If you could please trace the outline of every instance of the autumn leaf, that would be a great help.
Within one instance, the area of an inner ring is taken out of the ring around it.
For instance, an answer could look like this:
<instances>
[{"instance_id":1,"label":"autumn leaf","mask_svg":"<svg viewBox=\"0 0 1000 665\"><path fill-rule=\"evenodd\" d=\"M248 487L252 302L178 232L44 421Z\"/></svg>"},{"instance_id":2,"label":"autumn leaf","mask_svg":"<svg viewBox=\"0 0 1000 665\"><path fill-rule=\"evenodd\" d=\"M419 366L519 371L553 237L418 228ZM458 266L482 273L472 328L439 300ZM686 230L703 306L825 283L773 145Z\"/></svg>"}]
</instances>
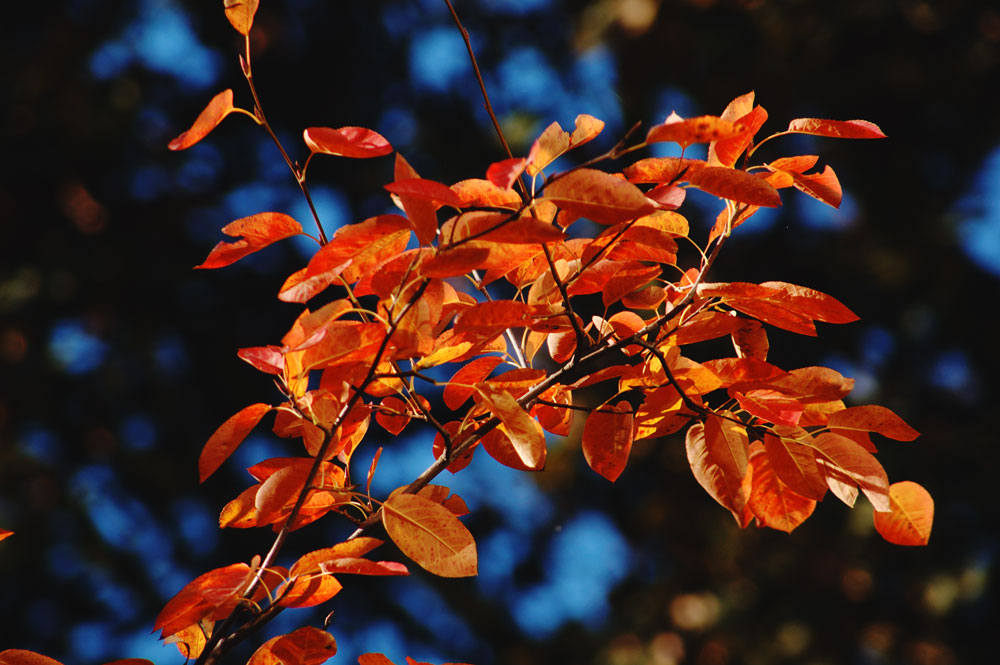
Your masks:
<instances>
[{"instance_id":1,"label":"autumn leaf","mask_svg":"<svg viewBox=\"0 0 1000 665\"><path fill-rule=\"evenodd\" d=\"M0 541L1 541L9 537L14 534L14 532L9 530L4 529L0 529Z\"/></svg>"},{"instance_id":2,"label":"autumn leaf","mask_svg":"<svg viewBox=\"0 0 1000 665\"><path fill-rule=\"evenodd\" d=\"M258 8L259 0L224 0L224 5L226 17L234 28L242 35L247 35L251 29L255 14Z\"/></svg>"},{"instance_id":3,"label":"autumn leaf","mask_svg":"<svg viewBox=\"0 0 1000 665\"><path fill-rule=\"evenodd\" d=\"M877 405L860 406L850 407L831 415L827 424L833 432L845 435L849 432L874 432L895 440L904 441L912 441L918 437L919 433L911 427L901 418L888 408Z\"/></svg>"},{"instance_id":4,"label":"autumn leaf","mask_svg":"<svg viewBox=\"0 0 1000 665\"><path fill-rule=\"evenodd\" d=\"M231 89L226 89L215 96L200 114L190 128L172 140L168 145L168 149L175 151L186 149L194 145L206 136L229 114L234 111L233 102L233 93Z\"/></svg>"},{"instance_id":5,"label":"autumn leaf","mask_svg":"<svg viewBox=\"0 0 1000 665\"><path fill-rule=\"evenodd\" d=\"M755 442L750 451L751 476L752 481L748 499L748 506L761 526L765 526L790 533L807 519L813 512L817 502L796 493L776 474L770 457L764 452L764 448L759 442Z\"/></svg>"},{"instance_id":6,"label":"autumn leaf","mask_svg":"<svg viewBox=\"0 0 1000 665\"><path fill-rule=\"evenodd\" d=\"M304 626L278 638L271 646L271 651L282 664L294 663L298 665L319 665L336 654L337 648L334 637L325 631L309 626Z\"/></svg>"},{"instance_id":7,"label":"autumn leaf","mask_svg":"<svg viewBox=\"0 0 1000 665\"><path fill-rule=\"evenodd\" d=\"M790 122L787 132L792 133L801 133L827 137L857 139L875 139L886 138L886 136L876 124L863 120L857 120L841 121L812 118L798 118Z\"/></svg>"},{"instance_id":8,"label":"autumn leaf","mask_svg":"<svg viewBox=\"0 0 1000 665\"><path fill-rule=\"evenodd\" d=\"M747 128L716 116L703 116L687 119L683 119L674 112L661 124L651 127L646 136L646 143L664 142L668 141L678 143L683 148L695 143L706 143L734 138L747 132Z\"/></svg>"},{"instance_id":9,"label":"autumn leaf","mask_svg":"<svg viewBox=\"0 0 1000 665\"><path fill-rule=\"evenodd\" d=\"M215 431L203 448L199 458L199 474L200 482L204 482L237 448L243 441L249 433L273 407L262 403L258 403L244 408L231 417Z\"/></svg>"},{"instance_id":10,"label":"autumn leaf","mask_svg":"<svg viewBox=\"0 0 1000 665\"><path fill-rule=\"evenodd\" d=\"M222 242L218 243L203 263L194 267L202 269L220 268L231 264L246 256L283 239L303 233L301 225L291 217L282 213L267 212L236 220L222 228L222 233L240 239L232 243Z\"/></svg>"},{"instance_id":11,"label":"autumn leaf","mask_svg":"<svg viewBox=\"0 0 1000 665\"><path fill-rule=\"evenodd\" d=\"M460 368L453 376L443 390L442 398L445 404L449 409L456 410L461 407L464 402L475 393L475 385L485 380L494 369L503 362L503 358L496 356L487 356L472 360Z\"/></svg>"},{"instance_id":12,"label":"autumn leaf","mask_svg":"<svg viewBox=\"0 0 1000 665\"><path fill-rule=\"evenodd\" d=\"M381 653L367 653L359 655L358 660L358 665L394 665L393 662Z\"/></svg>"},{"instance_id":13,"label":"autumn leaf","mask_svg":"<svg viewBox=\"0 0 1000 665\"><path fill-rule=\"evenodd\" d=\"M315 127L307 128L303 133L303 138L311 152L353 158L371 158L391 153L393 149L389 142L380 134L367 128L349 126L336 129L324 127Z\"/></svg>"},{"instance_id":14,"label":"autumn leaf","mask_svg":"<svg viewBox=\"0 0 1000 665\"><path fill-rule=\"evenodd\" d=\"M767 455L770 468L790 489L806 499L821 500L827 491L826 481L817 463L815 452L811 446L767 432L764 436L763 445Z\"/></svg>"},{"instance_id":15,"label":"autumn leaf","mask_svg":"<svg viewBox=\"0 0 1000 665\"><path fill-rule=\"evenodd\" d=\"M857 443L845 437L829 432L818 434L815 440L818 466L825 477L830 490L848 506L853 506L858 488L864 493L877 511L890 511L888 478L884 469L874 456Z\"/></svg>"},{"instance_id":16,"label":"autumn leaf","mask_svg":"<svg viewBox=\"0 0 1000 665\"><path fill-rule=\"evenodd\" d=\"M429 245L437 233L438 220L436 214L438 206L433 201L420 197L404 195L399 195L399 201L406 214L406 218L421 245ZM394 181L400 181L420 178L419 174L405 159L401 154L397 152L394 169Z\"/></svg>"},{"instance_id":17,"label":"autumn leaf","mask_svg":"<svg viewBox=\"0 0 1000 665\"><path fill-rule=\"evenodd\" d=\"M0 652L0 665L63 665L59 661L33 651L21 649L7 649Z\"/></svg>"},{"instance_id":18,"label":"autumn leaf","mask_svg":"<svg viewBox=\"0 0 1000 665\"><path fill-rule=\"evenodd\" d=\"M884 512L876 511L873 516L875 528L888 542L899 545L918 546L927 544L932 530L934 511L934 503L929 493L920 485L911 481L903 481L892 484L889 488L889 510Z\"/></svg>"},{"instance_id":19,"label":"autumn leaf","mask_svg":"<svg viewBox=\"0 0 1000 665\"><path fill-rule=\"evenodd\" d=\"M429 572L444 577L464 577L477 575L477 556L475 542L470 532L447 508L424 497L411 494L400 493L390 497L382 506L382 520L387 533L403 553Z\"/></svg>"},{"instance_id":20,"label":"autumn leaf","mask_svg":"<svg viewBox=\"0 0 1000 665\"><path fill-rule=\"evenodd\" d=\"M640 217L653 212L654 207L639 189L627 181L599 170L583 168L566 173L545 186L544 199L551 201L561 208L575 215L582 216L602 224L615 224Z\"/></svg>"},{"instance_id":21,"label":"autumn leaf","mask_svg":"<svg viewBox=\"0 0 1000 665\"><path fill-rule=\"evenodd\" d=\"M414 199L419 199L433 203L435 207L446 206L461 208L463 202L451 188L439 182L422 178L406 178L397 180L384 186L389 192Z\"/></svg>"},{"instance_id":22,"label":"autumn leaf","mask_svg":"<svg viewBox=\"0 0 1000 665\"><path fill-rule=\"evenodd\" d=\"M161 640L205 618L215 619L224 618L234 609L244 588L249 584L251 569L247 564L239 563L209 571L189 583L168 601L155 620L153 630L161 630Z\"/></svg>"},{"instance_id":23,"label":"autumn leaf","mask_svg":"<svg viewBox=\"0 0 1000 665\"><path fill-rule=\"evenodd\" d=\"M490 165L486 172L487 179L496 186L502 189L511 189L519 177L524 171L527 165L527 160L524 158L510 158Z\"/></svg>"},{"instance_id":24,"label":"autumn leaf","mask_svg":"<svg viewBox=\"0 0 1000 665\"><path fill-rule=\"evenodd\" d=\"M614 405L605 403L588 415L581 438L583 452L586 462L595 471L613 483L621 475L627 463L634 436L634 417L631 406L623 400Z\"/></svg>"},{"instance_id":25,"label":"autumn leaf","mask_svg":"<svg viewBox=\"0 0 1000 665\"><path fill-rule=\"evenodd\" d=\"M496 417L501 421L503 429L521 460L527 468L535 470L543 468L546 456L546 448L544 434L540 424L523 409L510 393L489 383L476 384L476 389Z\"/></svg>"},{"instance_id":26,"label":"autumn leaf","mask_svg":"<svg viewBox=\"0 0 1000 665\"><path fill-rule=\"evenodd\" d=\"M739 523L747 498L742 482L743 476L738 473L738 460L732 456L732 449L727 445L720 445L719 433L715 434L710 446L705 424L698 422L689 427L686 436L686 448L688 461L696 480L719 504L730 510ZM744 453L741 465L746 469L746 458Z\"/></svg>"}]
</instances>

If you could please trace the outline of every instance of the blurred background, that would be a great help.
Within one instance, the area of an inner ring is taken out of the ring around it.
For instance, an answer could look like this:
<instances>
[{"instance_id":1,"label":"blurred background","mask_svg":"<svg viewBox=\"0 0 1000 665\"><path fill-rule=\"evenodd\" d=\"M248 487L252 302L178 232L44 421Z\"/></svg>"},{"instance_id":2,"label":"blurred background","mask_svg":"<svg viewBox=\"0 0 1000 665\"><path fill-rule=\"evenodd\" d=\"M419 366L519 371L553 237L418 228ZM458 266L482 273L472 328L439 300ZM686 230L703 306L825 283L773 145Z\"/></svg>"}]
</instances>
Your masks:
<instances>
[{"instance_id":1,"label":"blurred background","mask_svg":"<svg viewBox=\"0 0 1000 665\"><path fill-rule=\"evenodd\" d=\"M862 316L858 324L822 327L818 340L772 333L772 360L787 369L823 363L857 379L855 402L888 405L924 434L914 443L881 442L879 456L893 480L913 479L932 491L938 513L928 548L890 546L874 533L864 499L852 512L831 498L793 535L752 528L740 531L689 474L680 437L639 445L627 470L614 486L586 469L575 440L555 442L545 473L517 474L479 454L469 471L444 479L474 510L466 521L479 541L482 575L472 580L349 578L344 592L321 608L286 612L272 628L284 632L330 613L343 664L363 651L382 651L392 658L498 664L720 665L750 663L958 665L991 661L997 624L998 440L989 407L998 399L996 329L1000 256L1000 10L989 0L587 0L458 0L496 108L517 155L553 119L570 128L578 112L606 120L604 135L581 158L611 146L634 122L720 112L731 99L752 89L771 115L763 134L783 129L792 117L863 118L878 123L890 139L852 142L789 136L760 157L817 153L839 173L846 197L839 211L790 191L783 207L739 228L713 273L718 280L784 280L829 292ZM276 343L300 310L273 298L285 277L303 264L312 247L288 241L222 271L194 271L231 220L265 210L286 211L308 226L309 216L294 182L264 131L234 115L197 147L179 154L165 149L218 91L232 86L238 106L252 106L236 59L242 42L224 18L221 0L59 0L20 4L0 29L0 141L0 526L17 532L0 545L0 647L37 649L70 665L141 656L162 664L183 662L173 646L162 647L149 629L163 603L196 575L267 550L270 532L217 529L218 510L249 483L246 466L289 450L262 427L217 475L199 487L195 462L205 440L223 420L248 403L279 399L269 380L235 357L237 348ZM263 0L253 32L255 76L269 119L295 158L304 159L303 127L366 125L382 133L426 177L446 182L479 176L502 155L483 108L461 40L440 0ZM385 211L393 161L320 159L310 164L311 189L328 230ZM383 493L411 479L431 461L430 436L415 429L385 444L376 490ZM338 542L349 526L329 519L301 532L286 557ZM718 201L692 194L683 210L703 238Z\"/></svg>"}]
</instances>

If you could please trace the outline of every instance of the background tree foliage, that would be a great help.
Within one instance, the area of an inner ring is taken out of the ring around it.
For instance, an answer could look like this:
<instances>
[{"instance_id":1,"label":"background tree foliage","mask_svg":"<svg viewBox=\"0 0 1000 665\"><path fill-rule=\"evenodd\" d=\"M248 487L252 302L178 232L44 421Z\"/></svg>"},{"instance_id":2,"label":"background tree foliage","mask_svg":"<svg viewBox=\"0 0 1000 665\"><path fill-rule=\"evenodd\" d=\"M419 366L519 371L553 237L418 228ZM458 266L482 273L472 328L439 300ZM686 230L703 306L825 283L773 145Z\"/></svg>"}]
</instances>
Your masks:
<instances>
[{"instance_id":1,"label":"background tree foliage","mask_svg":"<svg viewBox=\"0 0 1000 665\"><path fill-rule=\"evenodd\" d=\"M483 0L462 8L502 119L522 148L552 119L569 126L575 113L590 112L609 121L609 137L636 121L655 122L675 108L682 116L717 111L732 97L753 88L775 116L865 117L877 121L891 138L873 145L824 143L824 160L836 164L851 202L837 217L823 217L796 198L769 224L733 239L718 279L786 280L834 293L863 317L858 325L824 329L820 340L781 339L790 364L829 363L867 383L870 398L893 408L924 434L915 448L881 453L892 474L921 481L938 499L937 525L929 548L915 552L888 546L831 503L793 536L737 529L690 478L681 446L660 446L613 486L586 470L577 451L553 460L535 484L497 487L521 509L511 521L482 498L470 528L494 535L482 556L508 557L508 569L479 581L430 586L419 579L359 586L336 612L342 659L376 641L418 656L488 662L671 662L682 644L688 662L975 662L987 650L997 549L992 475L997 455L986 419L996 361L989 307L997 298L995 201L1000 14L983 2L508 2ZM224 415L258 399L260 384L233 350L281 337L291 311L268 297L298 257L283 249L210 279L189 270L215 241L220 223L266 207L296 212L298 194L263 135L229 124L182 161L163 147L201 109L209 91L239 84L225 45L235 39L214 3L78 1L23 8L23 18L7 23L1 60L5 177L0 185L0 372L0 522L18 535L0 546L1 605L13 609L0 627L0 645L38 649L69 663L128 655L177 659L145 636L159 606L198 571L258 549L251 534L216 532L215 512L234 492L222 483L198 488L194 468L200 446ZM500 158L454 28L438 2L324 3L266 1L259 16L255 68L272 122L291 135L304 126L374 123L423 172L451 182ZM353 222L373 213L385 165L316 163L312 177L332 184L319 197L331 215ZM429 442L415 442L415 471L429 458ZM575 617L567 607L599 608Z\"/></svg>"}]
</instances>

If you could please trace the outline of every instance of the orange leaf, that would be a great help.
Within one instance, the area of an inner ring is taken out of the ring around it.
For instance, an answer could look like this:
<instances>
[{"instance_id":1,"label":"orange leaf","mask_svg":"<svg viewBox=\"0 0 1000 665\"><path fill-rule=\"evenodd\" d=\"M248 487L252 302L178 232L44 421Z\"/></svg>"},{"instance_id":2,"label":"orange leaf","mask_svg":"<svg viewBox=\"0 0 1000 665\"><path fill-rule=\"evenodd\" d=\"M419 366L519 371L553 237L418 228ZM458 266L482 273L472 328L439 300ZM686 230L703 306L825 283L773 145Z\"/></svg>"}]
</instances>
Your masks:
<instances>
[{"instance_id":1,"label":"orange leaf","mask_svg":"<svg viewBox=\"0 0 1000 665\"><path fill-rule=\"evenodd\" d=\"M154 665L154 663L148 659L136 658L128 658L124 659L119 659L102 664L104 665Z\"/></svg>"},{"instance_id":2,"label":"orange leaf","mask_svg":"<svg viewBox=\"0 0 1000 665\"><path fill-rule=\"evenodd\" d=\"M247 35L251 29L254 17L258 8L259 0L224 0L225 13L227 18L232 25L240 34Z\"/></svg>"},{"instance_id":3,"label":"orange leaf","mask_svg":"<svg viewBox=\"0 0 1000 665\"><path fill-rule=\"evenodd\" d=\"M642 216L653 212L654 207L639 189L627 181L599 170L583 168L569 172L546 185L544 191L544 198L554 203L563 210L578 216L582 216L602 224L615 224Z\"/></svg>"},{"instance_id":4,"label":"orange leaf","mask_svg":"<svg viewBox=\"0 0 1000 665\"><path fill-rule=\"evenodd\" d=\"M9 530L4 529L0 529L0 541L1 541L5 539L14 534L14 532Z\"/></svg>"},{"instance_id":5,"label":"orange leaf","mask_svg":"<svg viewBox=\"0 0 1000 665\"><path fill-rule=\"evenodd\" d=\"M371 158L388 154L392 152L392 147L386 139L375 131L366 128L348 126L337 129L322 127L307 128L303 133L304 141L313 153L319 153L352 158Z\"/></svg>"},{"instance_id":6,"label":"orange leaf","mask_svg":"<svg viewBox=\"0 0 1000 665\"><path fill-rule=\"evenodd\" d=\"M7 649L0 652L0 665L62 665L59 661L30 650L18 649Z\"/></svg>"},{"instance_id":7,"label":"orange leaf","mask_svg":"<svg viewBox=\"0 0 1000 665\"><path fill-rule=\"evenodd\" d=\"M424 497L411 494L401 493L390 496L382 505L382 523L393 541L406 556L431 573L444 577L464 577L478 574L476 544L470 532L447 508Z\"/></svg>"},{"instance_id":8,"label":"orange leaf","mask_svg":"<svg viewBox=\"0 0 1000 665\"><path fill-rule=\"evenodd\" d=\"M241 238L233 243L221 242L216 245L203 263L194 268L212 269L226 266L275 242L302 233L302 226L288 215L274 212L266 212L236 220L222 228L222 232L229 236Z\"/></svg>"},{"instance_id":9,"label":"orange leaf","mask_svg":"<svg viewBox=\"0 0 1000 665\"><path fill-rule=\"evenodd\" d=\"M761 106L753 107L754 93L750 92L732 101L721 115L721 119L733 122L738 126L742 126L745 130L742 134L731 138L713 141L708 147L708 162L712 165L719 165L733 167L739 157L752 141L754 136L767 119L767 113Z\"/></svg>"},{"instance_id":10,"label":"orange leaf","mask_svg":"<svg viewBox=\"0 0 1000 665\"><path fill-rule=\"evenodd\" d=\"M672 157L655 157L642 159L624 168L623 172L630 182L639 183L674 183L683 180L692 173L708 166L704 160Z\"/></svg>"},{"instance_id":11,"label":"orange leaf","mask_svg":"<svg viewBox=\"0 0 1000 665\"><path fill-rule=\"evenodd\" d=\"M481 395L495 416L501 421L502 427L522 462L530 469L537 470L544 467L546 452L544 433L540 424L525 411L509 392L499 389L488 383L481 383L476 386L477 392Z\"/></svg>"},{"instance_id":12,"label":"orange leaf","mask_svg":"<svg viewBox=\"0 0 1000 665\"><path fill-rule=\"evenodd\" d=\"M747 498L742 481L744 476L734 473L735 459L730 455L718 455L725 447L719 445L718 436L713 437L714 441L713 445L709 445L705 424L698 422L689 427L686 437L687 458L696 480L719 504L730 510L738 522L742 523L741 517Z\"/></svg>"},{"instance_id":13,"label":"orange leaf","mask_svg":"<svg viewBox=\"0 0 1000 665\"><path fill-rule=\"evenodd\" d=\"M513 185L526 168L527 162L525 158L512 158L491 164L488 168L486 174L488 180L496 186L504 190L511 189Z\"/></svg>"},{"instance_id":14,"label":"orange leaf","mask_svg":"<svg viewBox=\"0 0 1000 665\"><path fill-rule=\"evenodd\" d=\"M385 429L394 435L398 435L406 426L410 422L410 417L406 403L401 399L393 395L382 398L379 410L376 411L375 417L376 421Z\"/></svg>"},{"instance_id":15,"label":"orange leaf","mask_svg":"<svg viewBox=\"0 0 1000 665\"><path fill-rule=\"evenodd\" d=\"M418 241L421 245L429 245L433 240L437 232L438 221L435 210L439 207L433 202L421 197L413 197L405 195L400 195L399 200L406 214L407 220L417 237ZM394 170L394 181L420 178L418 174L399 152L397 151Z\"/></svg>"},{"instance_id":16,"label":"orange leaf","mask_svg":"<svg viewBox=\"0 0 1000 665\"><path fill-rule=\"evenodd\" d=\"M500 357L496 356L487 356L470 361L461 367L454 375L443 390L442 398L448 408L456 411L475 391L475 384L484 381L489 374L504 360Z\"/></svg>"},{"instance_id":17,"label":"orange leaf","mask_svg":"<svg viewBox=\"0 0 1000 665\"><path fill-rule=\"evenodd\" d=\"M437 207L448 205L459 209L462 205L462 201L454 191L446 185L432 180L414 177L397 180L384 186L387 191L399 195L431 202Z\"/></svg>"},{"instance_id":18,"label":"orange leaf","mask_svg":"<svg viewBox=\"0 0 1000 665\"><path fill-rule=\"evenodd\" d=\"M585 114L579 114L575 120L575 128L572 135L562 129L558 123L554 122L548 126L533 144L526 168L529 175L534 176L565 152L589 141L598 135L604 126L604 122L592 116Z\"/></svg>"},{"instance_id":19,"label":"orange leaf","mask_svg":"<svg viewBox=\"0 0 1000 665\"><path fill-rule=\"evenodd\" d=\"M885 470L874 456L857 443L847 438L833 433L827 432L819 435L815 438L817 462L832 492L849 506L853 506L857 486L864 493L877 511L886 511L890 510L889 497L889 483Z\"/></svg>"},{"instance_id":20,"label":"orange leaf","mask_svg":"<svg viewBox=\"0 0 1000 665\"><path fill-rule=\"evenodd\" d=\"M755 389L744 392L730 389L730 393L739 403L742 408L752 415L765 421L778 425L786 425L793 426L797 425L804 409L803 403L779 391L766 389Z\"/></svg>"},{"instance_id":21,"label":"orange leaf","mask_svg":"<svg viewBox=\"0 0 1000 665\"><path fill-rule=\"evenodd\" d=\"M367 653L359 655L358 660L358 665L394 665L394 663L381 653Z\"/></svg>"},{"instance_id":22,"label":"orange leaf","mask_svg":"<svg viewBox=\"0 0 1000 665\"><path fill-rule=\"evenodd\" d=\"M741 480L746 475L749 443L746 427L727 419L709 413L704 423L704 437L709 456L722 470L729 477Z\"/></svg>"},{"instance_id":23,"label":"orange leaf","mask_svg":"<svg viewBox=\"0 0 1000 665\"><path fill-rule=\"evenodd\" d=\"M676 142L684 148L694 143L705 143L733 138L747 132L747 128L743 126L715 116L701 116L685 120L673 112L663 124L651 127L646 136L646 143L665 142L665 141Z\"/></svg>"},{"instance_id":24,"label":"orange leaf","mask_svg":"<svg viewBox=\"0 0 1000 665\"><path fill-rule=\"evenodd\" d=\"M799 118L791 121L787 131L791 133L801 133L829 137L859 139L872 139L887 138L877 125L868 121L858 120L841 121L812 118Z\"/></svg>"},{"instance_id":25,"label":"orange leaf","mask_svg":"<svg viewBox=\"0 0 1000 665\"><path fill-rule=\"evenodd\" d=\"M250 581L251 568L247 564L239 563L207 572L189 583L168 601L155 620L153 631L161 629L161 639L169 636L218 612L225 617L237 604L239 595Z\"/></svg>"},{"instance_id":26,"label":"orange leaf","mask_svg":"<svg viewBox=\"0 0 1000 665\"><path fill-rule=\"evenodd\" d=\"M231 89L226 89L215 96L198 116L192 126L169 143L168 148L174 151L186 149L197 143L209 133L230 113L234 110L233 103L233 94Z\"/></svg>"},{"instance_id":27,"label":"orange leaf","mask_svg":"<svg viewBox=\"0 0 1000 665\"><path fill-rule=\"evenodd\" d=\"M731 333L732 340L738 357L752 357L762 361L766 359L769 348L768 338L765 330L759 321L752 319L737 319L742 325Z\"/></svg>"},{"instance_id":28,"label":"orange leaf","mask_svg":"<svg viewBox=\"0 0 1000 665\"><path fill-rule=\"evenodd\" d=\"M902 441L911 441L918 437L919 433L888 408L876 405L848 407L831 415L828 421L828 425L834 433L844 434L848 431L854 431L875 432L892 439Z\"/></svg>"},{"instance_id":29,"label":"orange leaf","mask_svg":"<svg viewBox=\"0 0 1000 665\"><path fill-rule=\"evenodd\" d=\"M740 170L722 166L707 166L700 169L688 171L682 178L704 191L722 198L758 206L777 207L781 205L780 195L774 187L764 179Z\"/></svg>"},{"instance_id":30,"label":"orange leaf","mask_svg":"<svg viewBox=\"0 0 1000 665\"><path fill-rule=\"evenodd\" d=\"M932 528L934 512L934 502L927 490L917 483L910 481L904 481L891 484L889 490L889 500L890 508L887 512L874 512L874 527L888 542L899 545L924 545L928 543Z\"/></svg>"},{"instance_id":31,"label":"orange leaf","mask_svg":"<svg viewBox=\"0 0 1000 665\"><path fill-rule=\"evenodd\" d=\"M816 500L822 499L827 490L826 482L817 464L814 449L799 442L774 435L769 432L765 434L763 443L770 467L790 489L803 497Z\"/></svg>"},{"instance_id":32,"label":"orange leaf","mask_svg":"<svg viewBox=\"0 0 1000 665\"><path fill-rule=\"evenodd\" d=\"M237 448L243 441L249 433L272 408L269 404L258 403L244 408L231 417L215 431L203 448L199 458L199 472L200 482L204 482Z\"/></svg>"},{"instance_id":33,"label":"orange leaf","mask_svg":"<svg viewBox=\"0 0 1000 665\"><path fill-rule=\"evenodd\" d=\"M241 349L237 352L238 357L256 368L260 371L281 376L284 369L284 361L282 352L280 347L270 345L265 347L250 347Z\"/></svg>"},{"instance_id":34,"label":"orange leaf","mask_svg":"<svg viewBox=\"0 0 1000 665\"><path fill-rule=\"evenodd\" d=\"M257 526L255 496L261 485L257 484L247 488L225 506L220 514L219 521L220 528L249 528Z\"/></svg>"},{"instance_id":35,"label":"orange leaf","mask_svg":"<svg viewBox=\"0 0 1000 665\"><path fill-rule=\"evenodd\" d=\"M751 448L750 461L752 468L752 482L748 500L749 507L761 525L790 533L808 518L815 509L816 501L799 495L786 485L775 472L770 459L758 441Z\"/></svg>"},{"instance_id":36,"label":"orange leaf","mask_svg":"<svg viewBox=\"0 0 1000 665\"><path fill-rule=\"evenodd\" d=\"M325 631L309 626L304 626L286 635L280 636L270 647L272 653L283 663L294 663L298 665L319 665L337 653L337 647L334 637Z\"/></svg>"},{"instance_id":37,"label":"orange leaf","mask_svg":"<svg viewBox=\"0 0 1000 665\"><path fill-rule=\"evenodd\" d=\"M506 189L499 187L489 180L479 179L466 179L453 184L451 188L462 202L462 207L478 206L487 207L508 208L515 211L521 204L521 197L512 189Z\"/></svg>"},{"instance_id":38,"label":"orange leaf","mask_svg":"<svg viewBox=\"0 0 1000 665\"><path fill-rule=\"evenodd\" d=\"M532 319L532 306L522 302L497 300L482 302L464 310L455 323L454 328L457 333L466 332L492 333L501 331L507 328L528 326Z\"/></svg>"},{"instance_id":39,"label":"orange leaf","mask_svg":"<svg viewBox=\"0 0 1000 665\"><path fill-rule=\"evenodd\" d=\"M634 416L630 404L623 400L614 405L606 402L588 415L582 435L582 446L584 457L588 465L596 472L612 482L618 478L626 466L634 437Z\"/></svg>"}]
</instances>

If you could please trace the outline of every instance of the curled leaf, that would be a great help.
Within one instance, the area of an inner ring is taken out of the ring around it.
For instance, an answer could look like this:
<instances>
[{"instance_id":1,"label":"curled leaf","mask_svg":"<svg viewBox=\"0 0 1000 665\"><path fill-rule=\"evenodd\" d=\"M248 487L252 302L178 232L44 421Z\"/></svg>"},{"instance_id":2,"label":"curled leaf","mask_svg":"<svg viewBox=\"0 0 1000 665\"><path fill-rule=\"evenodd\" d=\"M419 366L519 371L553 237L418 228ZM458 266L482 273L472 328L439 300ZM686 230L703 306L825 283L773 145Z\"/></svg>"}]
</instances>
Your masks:
<instances>
[{"instance_id":1,"label":"curled leaf","mask_svg":"<svg viewBox=\"0 0 1000 665\"><path fill-rule=\"evenodd\" d=\"M182 150L192 146L201 140L209 133L230 113L234 110L233 103L233 93L231 89L226 89L215 96L199 115L191 127L171 141L168 145L168 149L175 151Z\"/></svg>"},{"instance_id":2,"label":"curled leaf","mask_svg":"<svg viewBox=\"0 0 1000 665\"><path fill-rule=\"evenodd\" d=\"M236 220L222 228L222 233L239 239L234 242L221 242L216 245L203 263L195 267L201 269L209 269L220 268L231 264L246 256L283 239L302 233L302 226L295 220L286 214L274 212L265 212Z\"/></svg>"}]
</instances>

